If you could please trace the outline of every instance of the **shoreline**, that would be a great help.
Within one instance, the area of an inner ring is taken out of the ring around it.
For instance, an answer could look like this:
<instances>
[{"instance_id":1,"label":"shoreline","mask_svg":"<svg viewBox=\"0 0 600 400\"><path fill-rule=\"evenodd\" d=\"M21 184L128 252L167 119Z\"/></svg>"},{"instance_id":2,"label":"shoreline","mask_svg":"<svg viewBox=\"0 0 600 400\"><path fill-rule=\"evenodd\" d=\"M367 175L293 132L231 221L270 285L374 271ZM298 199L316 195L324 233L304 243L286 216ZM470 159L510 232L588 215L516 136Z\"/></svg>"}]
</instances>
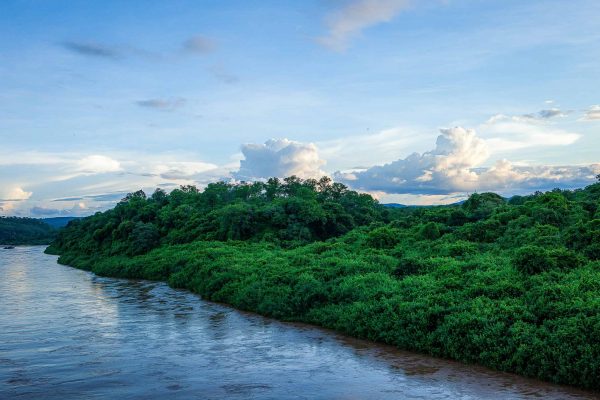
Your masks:
<instances>
[{"instance_id":1,"label":"shoreline","mask_svg":"<svg viewBox=\"0 0 600 400\"><path fill-rule=\"evenodd\" d=\"M345 332L314 323L293 319L281 319L266 315L254 310L238 308L230 303L216 301L204 298L201 294L190 289L171 286L167 280L159 279L155 280L137 277L131 278L96 273L93 268L86 268L59 262L60 254L48 253L45 249L44 254L58 256L56 263L64 266L88 272L99 277L136 282L152 282L165 284L171 289L188 293L198 297L202 301L228 308L244 315L262 318L282 324L304 330L317 330L345 343L361 343L370 346L375 346L391 354L402 354L406 356L420 357L436 363L449 363L458 368L468 371L486 373L492 372L503 376L507 378L516 379L532 385L538 384L549 385L558 389L562 388L577 392L581 395L600 399L600 391L569 384L559 383L520 374L513 372L500 370L478 363L470 363L446 357L442 357L422 352L401 348L389 343L351 335Z\"/></svg>"}]
</instances>

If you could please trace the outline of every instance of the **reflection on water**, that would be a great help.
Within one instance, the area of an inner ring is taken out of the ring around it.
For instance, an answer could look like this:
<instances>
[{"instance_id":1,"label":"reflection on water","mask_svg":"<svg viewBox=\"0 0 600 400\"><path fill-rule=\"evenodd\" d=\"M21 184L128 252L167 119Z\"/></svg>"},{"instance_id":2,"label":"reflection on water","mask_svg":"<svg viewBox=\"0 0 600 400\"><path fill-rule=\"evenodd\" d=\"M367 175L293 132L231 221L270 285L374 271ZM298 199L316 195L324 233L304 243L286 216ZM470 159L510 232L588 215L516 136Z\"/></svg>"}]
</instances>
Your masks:
<instances>
[{"instance_id":1,"label":"reflection on water","mask_svg":"<svg viewBox=\"0 0 600 400\"><path fill-rule=\"evenodd\" d=\"M56 257L44 255L41 247L0 250L0 398L47 399L130 399L155 398L248 399L495 399L592 399L593 394L460 364L399 351L395 349L345 337L301 324L285 324L204 301L192 294L171 289L164 284L97 277L89 273L56 264Z\"/></svg>"}]
</instances>

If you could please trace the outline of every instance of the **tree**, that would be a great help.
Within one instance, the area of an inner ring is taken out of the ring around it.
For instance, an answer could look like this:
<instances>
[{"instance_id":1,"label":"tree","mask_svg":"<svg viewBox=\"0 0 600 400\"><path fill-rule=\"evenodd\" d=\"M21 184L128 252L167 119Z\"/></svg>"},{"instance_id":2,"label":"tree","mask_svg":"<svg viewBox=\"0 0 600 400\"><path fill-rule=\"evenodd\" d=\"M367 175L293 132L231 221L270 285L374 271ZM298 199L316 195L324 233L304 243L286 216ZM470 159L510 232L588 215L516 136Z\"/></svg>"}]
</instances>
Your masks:
<instances>
[{"instance_id":1,"label":"tree","mask_svg":"<svg viewBox=\"0 0 600 400\"><path fill-rule=\"evenodd\" d=\"M374 229L374 230L368 233L367 240L367 244L371 247L381 249L388 249L393 247L399 243L399 230L385 226Z\"/></svg>"},{"instance_id":2,"label":"tree","mask_svg":"<svg viewBox=\"0 0 600 400\"><path fill-rule=\"evenodd\" d=\"M490 216L496 208L505 204L506 203L505 199L497 194L488 192L480 194L475 193L470 196L468 200L463 203L462 207L476 219L481 219Z\"/></svg>"},{"instance_id":3,"label":"tree","mask_svg":"<svg viewBox=\"0 0 600 400\"><path fill-rule=\"evenodd\" d=\"M434 240L440 238L441 234L438 224L434 222L429 222L422 226L420 231L422 236L426 239L430 240Z\"/></svg>"},{"instance_id":4,"label":"tree","mask_svg":"<svg viewBox=\"0 0 600 400\"><path fill-rule=\"evenodd\" d=\"M146 253L157 245L158 245L160 237L158 230L154 224L149 223L137 222L134 226L131 235L130 253L136 255Z\"/></svg>"}]
</instances>

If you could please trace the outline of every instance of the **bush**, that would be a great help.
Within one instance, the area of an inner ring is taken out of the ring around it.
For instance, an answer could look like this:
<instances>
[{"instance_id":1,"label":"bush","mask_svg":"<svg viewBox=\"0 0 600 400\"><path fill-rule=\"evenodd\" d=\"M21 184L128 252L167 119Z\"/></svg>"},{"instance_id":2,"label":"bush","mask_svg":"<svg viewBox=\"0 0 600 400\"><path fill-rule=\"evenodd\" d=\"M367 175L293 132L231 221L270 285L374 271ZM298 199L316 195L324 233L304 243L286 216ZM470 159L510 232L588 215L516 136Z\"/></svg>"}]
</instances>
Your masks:
<instances>
[{"instance_id":1,"label":"bush","mask_svg":"<svg viewBox=\"0 0 600 400\"><path fill-rule=\"evenodd\" d=\"M399 241L399 230L385 226L374 229L374 230L368 233L367 240L367 244L371 247L379 249L388 249L394 247Z\"/></svg>"},{"instance_id":2,"label":"bush","mask_svg":"<svg viewBox=\"0 0 600 400\"><path fill-rule=\"evenodd\" d=\"M505 199L497 194L488 192L479 194L477 193L471 195L468 200L463 203L462 208L469 212L474 219L480 219L489 217L493 213L495 209L505 204L506 203Z\"/></svg>"},{"instance_id":3,"label":"bush","mask_svg":"<svg viewBox=\"0 0 600 400\"><path fill-rule=\"evenodd\" d=\"M530 246L523 247L517 251L514 260L515 267L521 272L528 275L540 273L555 268L563 270L577 268L583 264L582 257L576 253L565 248L549 250L538 246Z\"/></svg>"},{"instance_id":4,"label":"bush","mask_svg":"<svg viewBox=\"0 0 600 400\"><path fill-rule=\"evenodd\" d=\"M133 228L131 235L131 241L130 254L136 255L145 253L158 245L160 237L160 235L156 226L150 223L137 222Z\"/></svg>"},{"instance_id":5,"label":"bush","mask_svg":"<svg viewBox=\"0 0 600 400\"><path fill-rule=\"evenodd\" d=\"M438 239L441 235L440 229L438 224L434 222L428 222L428 223L421 227L420 232L421 236L426 239L429 240L433 240Z\"/></svg>"},{"instance_id":6,"label":"bush","mask_svg":"<svg viewBox=\"0 0 600 400\"><path fill-rule=\"evenodd\" d=\"M555 266L554 261L547 250L538 246L526 246L519 249L516 253L513 262L519 272L529 275L540 273L549 270Z\"/></svg>"},{"instance_id":7,"label":"bush","mask_svg":"<svg viewBox=\"0 0 600 400\"><path fill-rule=\"evenodd\" d=\"M395 277L402 278L406 276L420 273L426 270L427 266L426 262L416 257L407 257L401 259L398 264L393 273Z\"/></svg>"},{"instance_id":8,"label":"bush","mask_svg":"<svg viewBox=\"0 0 600 400\"><path fill-rule=\"evenodd\" d=\"M557 249L551 250L549 254L553 261L556 267L564 270L577 268L583 265L583 258L578 254L565 248L559 248Z\"/></svg>"},{"instance_id":9,"label":"bush","mask_svg":"<svg viewBox=\"0 0 600 400\"><path fill-rule=\"evenodd\" d=\"M476 254L478 250L478 248L476 244L468 241L458 240L451 243L445 244L441 250L443 255L453 257L461 257Z\"/></svg>"}]
</instances>

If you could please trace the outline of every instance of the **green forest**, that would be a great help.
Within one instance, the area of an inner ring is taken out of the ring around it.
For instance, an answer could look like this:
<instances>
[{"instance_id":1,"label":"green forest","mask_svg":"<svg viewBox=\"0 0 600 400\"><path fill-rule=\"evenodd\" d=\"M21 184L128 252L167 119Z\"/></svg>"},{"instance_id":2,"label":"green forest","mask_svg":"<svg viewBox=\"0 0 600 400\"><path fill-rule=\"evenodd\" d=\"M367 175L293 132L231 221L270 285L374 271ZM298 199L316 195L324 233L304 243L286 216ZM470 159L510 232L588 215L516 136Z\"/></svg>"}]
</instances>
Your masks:
<instances>
[{"instance_id":1,"label":"green forest","mask_svg":"<svg viewBox=\"0 0 600 400\"><path fill-rule=\"evenodd\" d=\"M59 262L109 276L167 281L173 287L189 289L205 298L287 321L300 321L327 327L346 334L395 345L400 348L486 366L544 380L600 390L600 182L577 190L555 190L507 199L493 193L474 193L464 203L447 206L391 208L328 179L304 180L294 177L241 184L213 183L201 191L189 185L168 193L158 189L148 197L142 190L128 195L114 209L68 223L46 252L60 255Z\"/></svg>"},{"instance_id":2,"label":"green forest","mask_svg":"<svg viewBox=\"0 0 600 400\"><path fill-rule=\"evenodd\" d=\"M38 245L49 244L55 238L57 231L50 225L38 219L31 218L9 217L0 217L0 245Z\"/></svg>"}]
</instances>

